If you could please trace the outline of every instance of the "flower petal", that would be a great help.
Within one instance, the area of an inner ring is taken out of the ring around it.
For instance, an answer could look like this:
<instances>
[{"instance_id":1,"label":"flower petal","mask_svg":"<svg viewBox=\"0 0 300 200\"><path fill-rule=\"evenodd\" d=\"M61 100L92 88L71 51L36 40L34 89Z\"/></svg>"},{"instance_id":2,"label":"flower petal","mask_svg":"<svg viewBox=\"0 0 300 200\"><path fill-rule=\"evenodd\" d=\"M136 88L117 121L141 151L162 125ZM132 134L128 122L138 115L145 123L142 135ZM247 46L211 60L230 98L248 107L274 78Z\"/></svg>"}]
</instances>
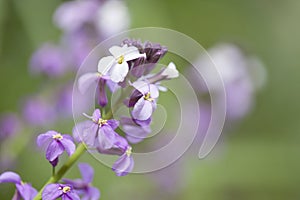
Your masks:
<instances>
[{"instance_id":1,"label":"flower petal","mask_svg":"<svg viewBox=\"0 0 300 200\"><path fill-rule=\"evenodd\" d=\"M95 86L96 86L100 78L99 73L87 73L83 75L78 79L78 88L81 93L85 93L89 87L93 84L95 84Z\"/></svg>"},{"instance_id":2,"label":"flower petal","mask_svg":"<svg viewBox=\"0 0 300 200\"><path fill-rule=\"evenodd\" d=\"M94 174L94 170L89 164L85 163L80 163L79 162L78 167L81 173L83 179L85 183L89 184L90 183L93 181Z\"/></svg>"},{"instance_id":3,"label":"flower petal","mask_svg":"<svg viewBox=\"0 0 300 200\"><path fill-rule=\"evenodd\" d=\"M115 58L112 56L106 56L108 57L103 57L103 58L99 60L98 65L98 72L104 75L108 74L107 73L115 62Z\"/></svg>"},{"instance_id":4,"label":"flower petal","mask_svg":"<svg viewBox=\"0 0 300 200\"><path fill-rule=\"evenodd\" d=\"M101 113L99 109L95 109L94 113L93 111L93 116L92 117L93 121L98 121L101 117Z\"/></svg>"},{"instance_id":5,"label":"flower petal","mask_svg":"<svg viewBox=\"0 0 300 200\"><path fill-rule=\"evenodd\" d=\"M115 172L117 176L124 176L128 174L128 173L132 171L134 164L134 162L132 156L127 156L127 154L125 153L115 162L112 168L114 172Z\"/></svg>"},{"instance_id":6,"label":"flower petal","mask_svg":"<svg viewBox=\"0 0 300 200\"><path fill-rule=\"evenodd\" d=\"M64 152L64 148L62 144L54 139L50 144L47 149L46 152L46 159L49 161L53 161L58 157Z\"/></svg>"},{"instance_id":7,"label":"flower petal","mask_svg":"<svg viewBox=\"0 0 300 200\"><path fill-rule=\"evenodd\" d=\"M80 198L75 192L71 190L71 191L67 193L62 196L62 200L80 200Z\"/></svg>"},{"instance_id":8,"label":"flower petal","mask_svg":"<svg viewBox=\"0 0 300 200\"><path fill-rule=\"evenodd\" d=\"M51 184L47 185L44 189L42 193L42 199L45 200L54 200L62 196L63 195L63 191L60 189L58 188L62 187L58 184Z\"/></svg>"},{"instance_id":9,"label":"flower petal","mask_svg":"<svg viewBox=\"0 0 300 200\"><path fill-rule=\"evenodd\" d=\"M37 137L37 145L40 147L47 147L49 144L53 139L52 137L54 137L52 136L57 134L57 132L55 131L48 131L48 132L41 134Z\"/></svg>"},{"instance_id":10,"label":"flower petal","mask_svg":"<svg viewBox=\"0 0 300 200\"><path fill-rule=\"evenodd\" d=\"M98 200L100 197L100 190L99 192L98 188L93 187L89 187L87 193L87 199L85 200ZM83 197L82 200L84 200L85 197Z\"/></svg>"},{"instance_id":11,"label":"flower petal","mask_svg":"<svg viewBox=\"0 0 300 200\"><path fill-rule=\"evenodd\" d=\"M122 82L125 78L128 73L129 69L128 63L126 62L122 62L124 63L118 64L118 63L113 65L110 69L109 73L112 81L116 83Z\"/></svg>"},{"instance_id":12,"label":"flower petal","mask_svg":"<svg viewBox=\"0 0 300 200\"><path fill-rule=\"evenodd\" d=\"M115 133L113 129L109 126L103 126L99 128L98 137L98 142L101 149L109 149L113 147L115 142Z\"/></svg>"},{"instance_id":13,"label":"flower petal","mask_svg":"<svg viewBox=\"0 0 300 200\"><path fill-rule=\"evenodd\" d=\"M37 193L36 189L33 188L30 184L26 183L24 184L16 184L16 187L19 193L22 197L25 200L31 200L35 197Z\"/></svg>"},{"instance_id":14,"label":"flower petal","mask_svg":"<svg viewBox=\"0 0 300 200\"><path fill-rule=\"evenodd\" d=\"M13 183L17 184L21 182L21 178L20 177L17 173L9 171L5 172L0 175L0 183Z\"/></svg>"},{"instance_id":15,"label":"flower petal","mask_svg":"<svg viewBox=\"0 0 300 200\"><path fill-rule=\"evenodd\" d=\"M135 105L131 113L132 113L133 118L136 119L141 120L145 120L151 117L153 110L152 102L145 100L143 99L145 98L140 98Z\"/></svg>"},{"instance_id":16,"label":"flower petal","mask_svg":"<svg viewBox=\"0 0 300 200\"><path fill-rule=\"evenodd\" d=\"M117 120L113 119L109 120L108 119L107 124L114 130L119 126L119 122Z\"/></svg>"},{"instance_id":17,"label":"flower petal","mask_svg":"<svg viewBox=\"0 0 300 200\"><path fill-rule=\"evenodd\" d=\"M69 156L73 154L75 151L76 147L73 141L73 140L70 135L63 135L63 139L61 140L60 141L66 151Z\"/></svg>"}]
</instances>

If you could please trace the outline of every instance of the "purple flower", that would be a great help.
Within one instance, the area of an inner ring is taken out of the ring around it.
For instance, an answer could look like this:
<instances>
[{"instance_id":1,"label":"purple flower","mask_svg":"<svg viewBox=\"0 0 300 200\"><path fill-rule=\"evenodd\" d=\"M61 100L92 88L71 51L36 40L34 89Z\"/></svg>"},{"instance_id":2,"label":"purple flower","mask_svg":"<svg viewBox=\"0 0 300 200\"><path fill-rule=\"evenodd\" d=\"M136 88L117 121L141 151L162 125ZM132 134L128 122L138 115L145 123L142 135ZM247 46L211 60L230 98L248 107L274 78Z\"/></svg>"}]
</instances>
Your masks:
<instances>
[{"instance_id":1,"label":"purple flower","mask_svg":"<svg viewBox=\"0 0 300 200\"><path fill-rule=\"evenodd\" d=\"M45 44L33 54L30 64L30 69L33 74L43 74L47 75L51 77L55 77L63 75L66 71L67 67L67 62L65 53L61 48L61 47L51 44Z\"/></svg>"},{"instance_id":2,"label":"purple flower","mask_svg":"<svg viewBox=\"0 0 300 200\"><path fill-rule=\"evenodd\" d=\"M55 112L53 108L46 102L38 98L33 97L33 98L28 99L23 107L23 116L27 123L34 126L41 126L50 124L54 122L56 115L55 117Z\"/></svg>"},{"instance_id":3,"label":"purple flower","mask_svg":"<svg viewBox=\"0 0 300 200\"><path fill-rule=\"evenodd\" d=\"M37 145L40 147L44 147L46 150L46 159L55 167L58 161L59 156L65 151L66 151L69 156L73 154L76 148L72 138L70 135L63 135L54 131L49 131L47 132L39 135L37 139Z\"/></svg>"},{"instance_id":4,"label":"purple flower","mask_svg":"<svg viewBox=\"0 0 300 200\"><path fill-rule=\"evenodd\" d=\"M104 107L108 103L107 94L106 96L105 86L107 85L111 92L115 92L116 89L118 89L117 84L111 81L109 77L105 75L103 75L99 73L86 73L79 78L78 83L79 92L84 93L88 90L89 86L90 88L93 84L96 85L97 89L98 102L100 106Z\"/></svg>"},{"instance_id":5,"label":"purple flower","mask_svg":"<svg viewBox=\"0 0 300 200\"><path fill-rule=\"evenodd\" d=\"M0 144L1 142L1 141L12 136L17 133L20 128L20 123L18 117L11 113L8 114L2 115L0 121Z\"/></svg>"},{"instance_id":6,"label":"purple flower","mask_svg":"<svg viewBox=\"0 0 300 200\"><path fill-rule=\"evenodd\" d=\"M134 166L134 162L133 158L131 154L132 154L132 148L131 146L127 146L123 154L119 157L115 163L114 163L112 168L114 172L115 172L117 176L124 176L131 172Z\"/></svg>"},{"instance_id":7,"label":"purple flower","mask_svg":"<svg viewBox=\"0 0 300 200\"><path fill-rule=\"evenodd\" d=\"M77 194L72 187L72 186L64 184L59 184L55 183L57 184L50 184L45 187L42 193L42 199L45 200L55 200L59 198L60 198L63 200L80 200L79 196Z\"/></svg>"},{"instance_id":8,"label":"purple flower","mask_svg":"<svg viewBox=\"0 0 300 200\"><path fill-rule=\"evenodd\" d=\"M134 104L133 109L131 113L133 118L137 120L145 120L149 119L156 108L156 100L159 96L159 92L157 86L153 84L150 84L144 81L137 81L132 84L132 86L140 93L138 97L132 96L130 101L131 103L133 98L135 100Z\"/></svg>"},{"instance_id":9,"label":"purple flower","mask_svg":"<svg viewBox=\"0 0 300 200\"><path fill-rule=\"evenodd\" d=\"M69 179L63 179L63 181L67 184L72 186L77 193L78 195L82 195L82 199L87 200L96 200L100 198L100 193L98 189L90 185L93 180L94 175L94 171L92 167L88 164L84 163L79 163L81 164L78 164L79 169L82 176L82 179L71 180Z\"/></svg>"},{"instance_id":10,"label":"purple flower","mask_svg":"<svg viewBox=\"0 0 300 200\"><path fill-rule=\"evenodd\" d=\"M22 181L19 175L13 172L8 171L3 173L0 176L0 184L3 183L14 183L17 189L13 199L18 199L22 198L25 200L31 200L36 196L37 192L31 185L32 184L22 182Z\"/></svg>"},{"instance_id":11,"label":"purple flower","mask_svg":"<svg viewBox=\"0 0 300 200\"><path fill-rule=\"evenodd\" d=\"M137 143L141 142L143 139L147 137L147 136L151 131L149 124L144 125L146 124L141 125L137 123L133 120L130 118L126 117L122 117L120 121L121 124L123 129L122 129L126 134L126 138L129 142L134 144Z\"/></svg>"},{"instance_id":12,"label":"purple flower","mask_svg":"<svg viewBox=\"0 0 300 200\"><path fill-rule=\"evenodd\" d=\"M76 0L78 1L67 2L62 4L56 11L54 15L54 22L58 27L67 32L73 32L79 30L84 26L93 23L96 16L97 11L99 8L99 3L95 0L90 0L80 1Z\"/></svg>"},{"instance_id":13,"label":"purple flower","mask_svg":"<svg viewBox=\"0 0 300 200\"><path fill-rule=\"evenodd\" d=\"M127 145L127 141L122 137L117 134L114 130L119 126L119 122L118 121L113 119L107 120L101 118L101 114L99 109L96 109L91 117L90 116L91 120L85 121L78 124L74 127L73 134L77 141L83 141L88 147L92 148L96 148L102 153L103 153L110 149L117 147L122 146L122 147Z\"/></svg>"}]
</instances>

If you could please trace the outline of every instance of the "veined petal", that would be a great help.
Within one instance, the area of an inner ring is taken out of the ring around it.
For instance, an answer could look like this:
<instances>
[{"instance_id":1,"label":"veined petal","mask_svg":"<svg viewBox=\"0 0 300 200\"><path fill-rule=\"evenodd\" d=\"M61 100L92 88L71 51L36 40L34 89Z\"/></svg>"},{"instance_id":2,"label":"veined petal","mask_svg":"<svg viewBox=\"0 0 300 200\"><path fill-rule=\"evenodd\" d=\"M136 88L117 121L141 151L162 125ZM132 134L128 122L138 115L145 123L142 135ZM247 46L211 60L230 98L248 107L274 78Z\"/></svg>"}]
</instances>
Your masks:
<instances>
[{"instance_id":1,"label":"veined petal","mask_svg":"<svg viewBox=\"0 0 300 200\"><path fill-rule=\"evenodd\" d=\"M127 155L125 152L114 164L112 168L114 172L115 172L117 176L124 176L128 174L128 173L132 171L134 164L134 162L132 156L127 156Z\"/></svg>"},{"instance_id":2,"label":"veined petal","mask_svg":"<svg viewBox=\"0 0 300 200\"><path fill-rule=\"evenodd\" d=\"M108 57L104 57L99 60L98 65L98 72L104 75L108 74L107 73L113 65L115 62L116 64L115 58L112 56L106 56Z\"/></svg>"},{"instance_id":3,"label":"veined petal","mask_svg":"<svg viewBox=\"0 0 300 200\"><path fill-rule=\"evenodd\" d=\"M132 113L133 118L136 119L141 120L145 120L151 117L153 110L152 102L146 100L145 101L143 97L139 99L135 105L131 113Z\"/></svg>"},{"instance_id":4,"label":"veined petal","mask_svg":"<svg viewBox=\"0 0 300 200\"><path fill-rule=\"evenodd\" d=\"M64 149L63 145L59 142L55 140L53 140L49 145L46 151L46 158L48 161L52 161L54 160L61 155L64 151Z\"/></svg>"},{"instance_id":5,"label":"veined petal","mask_svg":"<svg viewBox=\"0 0 300 200\"><path fill-rule=\"evenodd\" d=\"M79 143L83 141L83 134L84 130L90 127L95 123L90 120L86 120L88 121L84 121L79 123L75 125L72 132L73 132L73 137L75 140L75 141Z\"/></svg>"},{"instance_id":6,"label":"veined petal","mask_svg":"<svg viewBox=\"0 0 300 200\"><path fill-rule=\"evenodd\" d=\"M78 167L82 176L84 182L88 184L92 182L93 180L94 174L94 170L89 164L85 163L80 163L79 162Z\"/></svg>"},{"instance_id":7,"label":"veined petal","mask_svg":"<svg viewBox=\"0 0 300 200\"><path fill-rule=\"evenodd\" d=\"M63 135L63 139L61 140L60 141L66 151L69 156L73 154L75 151L76 147L71 136L67 135Z\"/></svg>"},{"instance_id":8,"label":"veined petal","mask_svg":"<svg viewBox=\"0 0 300 200\"><path fill-rule=\"evenodd\" d=\"M14 183L16 184L21 183L21 179L19 175L17 173L9 171L5 172L0 175L0 183Z\"/></svg>"},{"instance_id":9,"label":"veined petal","mask_svg":"<svg viewBox=\"0 0 300 200\"><path fill-rule=\"evenodd\" d=\"M92 117L93 121L98 121L101 117L101 113L99 109L95 109L94 113L93 111L93 116Z\"/></svg>"},{"instance_id":10,"label":"veined petal","mask_svg":"<svg viewBox=\"0 0 300 200\"><path fill-rule=\"evenodd\" d=\"M127 54L125 54L124 59L125 61L129 61L134 60L141 57L146 58L146 54L145 53L141 54L138 52L132 52L134 51L130 52Z\"/></svg>"},{"instance_id":11,"label":"veined petal","mask_svg":"<svg viewBox=\"0 0 300 200\"><path fill-rule=\"evenodd\" d=\"M128 63L126 62L122 62L124 63L118 64L118 63L113 65L110 69L109 73L112 81L116 83L122 82L125 78L128 73L129 69Z\"/></svg>"},{"instance_id":12,"label":"veined petal","mask_svg":"<svg viewBox=\"0 0 300 200\"><path fill-rule=\"evenodd\" d=\"M114 131L119 125L119 121L118 121L114 119L110 119L112 120L108 120L107 123Z\"/></svg>"},{"instance_id":13,"label":"veined petal","mask_svg":"<svg viewBox=\"0 0 300 200\"><path fill-rule=\"evenodd\" d=\"M16 184L16 187L18 191L24 200L32 200L35 196L37 193L36 189L33 188L30 184L26 183L24 184Z\"/></svg>"},{"instance_id":14,"label":"veined petal","mask_svg":"<svg viewBox=\"0 0 300 200\"><path fill-rule=\"evenodd\" d=\"M109 126L103 126L99 128L98 135L98 141L100 148L106 150L104 149L109 149L113 147L115 142L115 133L113 129Z\"/></svg>"},{"instance_id":15,"label":"veined petal","mask_svg":"<svg viewBox=\"0 0 300 200\"><path fill-rule=\"evenodd\" d=\"M62 200L80 200L79 196L72 190L71 191L67 193L62 196Z\"/></svg>"},{"instance_id":16,"label":"veined petal","mask_svg":"<svg viewBox=\"0 0 300 200\"><path fill-rule=\"evenodd\" d=\"M95 84L95 87L98 82L100 78L100 77L99 73L87 73L83 75L78 79L78 88L81 93L85 93L89 87L93 84Z\"/></svg>"},{"instance_id":17,"label":"veined petal","mask_svg":"<svg viewBox=\"0 0 300 200\"><path fill-rule=\"evenodd\" d=\"M83 141L87 146L91 148L95 148L95 145L98 128L98 125L92 122L91 123L87 123L87 124L91 124L92 125L88 126L84 129L82 129L83 131L80 136Z\"/></svg>"},{"instance_id":18,"label":"veined petal","mask_svg":"<svg viewBox=\"0 0 300 200\"><path fill-rule=\"evenodd\" d=\"M49 144L53 139L52 137L54 137L52 136L57 134L57 132L55 131L48 131L48 132L41 134L37 137L37 144L39 147L48 146Z\"/></svg>"},{"instance_id":19,"label":"veined petal","mask_svg":"<svg viewBox=\"0 0 300 200\"><path fill-rule=\"evenodd\" d=\"M58 188L62 187L58 184L51 184L47 185L44 189L42 193L42 199L45 200L54 200L62 196L63 195L63 191L60 189Z\"/></svg>"}]
</instances>

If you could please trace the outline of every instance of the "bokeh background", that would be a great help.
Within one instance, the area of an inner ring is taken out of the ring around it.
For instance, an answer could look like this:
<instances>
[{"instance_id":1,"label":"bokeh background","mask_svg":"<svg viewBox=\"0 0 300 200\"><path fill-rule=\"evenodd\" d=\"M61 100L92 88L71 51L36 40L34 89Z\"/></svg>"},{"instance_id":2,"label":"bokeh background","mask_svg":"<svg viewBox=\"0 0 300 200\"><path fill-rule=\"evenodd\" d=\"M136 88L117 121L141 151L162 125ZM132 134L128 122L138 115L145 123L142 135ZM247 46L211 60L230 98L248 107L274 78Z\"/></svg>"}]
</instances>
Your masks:
<instances>
[{"instance_id":1,"label":"bokeh background","mask_svg":"<svg viewBox=\"0 0 300 200\"><path fill-rule=\"evenodd\" d=\"M131 28L150 26L170 28L186 34L193 38L206 48L210 47L220 42L233 42L239 44L247 51L259 57L264 64L268 75L265 87L257 93L255 105L249 114L229 131L222 135L222 140L211 155L203 160L199 160L196 155L185 164L182 181L178 179L179 189L174 187L174 191L167 191L163 189L148 175L132 175L124 177L117 177L106 167L100 164L89 155L85 155L81 160L91 163L96 172L94 183L101 191L103 199L203 199L300 199L300 156L299 141L300 122L299 115L300 110L299 99L300 72L299 63L300 43L299 36L300 2L296 0L277 1L263 0L242 1L232 0L228 1L214 0L190 0L186 1L174 0L128 0L126 3L130 12ZM43 76L35 77L29 75L28 64L32 54L44 41L57 41L61 33L52 23L52 16L55 9L63 1L55 0L0 0L0 83L1 87L0 112L20 112L20 103L28 94L35 93L44 82ZM20 174L24 180L30 182L37 188L43 184L51 172L49 164L43 159L43 155L37 152L35 147L30 145L18 150L17 163L14 170ZM10 199L14 192L12 185L0 185L0 199ZM72 132L72 121L68 124L61 124L56 128L64 132ZM79 177L76 167L67 174L68 177ZM43 131L43 128L33 131L37 133Z\"/></svg>"}]
</instances>

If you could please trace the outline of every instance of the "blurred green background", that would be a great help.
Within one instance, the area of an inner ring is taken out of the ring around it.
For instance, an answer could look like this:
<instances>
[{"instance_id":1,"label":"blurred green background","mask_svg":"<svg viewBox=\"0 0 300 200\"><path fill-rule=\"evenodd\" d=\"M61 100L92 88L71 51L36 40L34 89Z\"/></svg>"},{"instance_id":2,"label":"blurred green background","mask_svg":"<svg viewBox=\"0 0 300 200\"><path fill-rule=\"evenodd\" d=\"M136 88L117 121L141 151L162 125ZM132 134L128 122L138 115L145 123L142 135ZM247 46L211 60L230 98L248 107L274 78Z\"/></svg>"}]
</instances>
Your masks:
<instances>
[{"instance_id":1,"label":"blurred green background","mask_svg":"<svg viewBox=\"0 0 300 200\"><path fill-rule=\"evenodd\" d=\"M185 33L207 48L219 42L234 42L240 44L250 52L260 57L266 67L268 75L267 85L257 96L255 108L241 123L233 132L222 136L224 143L217 147L218 155L214 154L204 160L198 160L196 154L193 162L189 163L185 175L184 189L174 196L168 195L158 189L148 176L140 175L132 175L125 177L115 177L111 170L101 165L87 154L81 161L88 161L95 167L96 175L94 185L100 188L103 199L216 199L300 199L300 134L300 107L299 103L300 69L299 63L300 47L300 28L299 24L300 14L300 1L294 0L279 1L263 0L242 1L234 0L225 1L219 0L128 0L127 4L132 18L132 28L137 27L153 26L169 28ZM58 41L60 32L52 24L52 15L54 10L63 1L55 0L0 0L0 82L1 88L0 108L1 112L20 110L19 103L22 97L37 90L42 82L42 78L34 78L28 75L28 62L33 51L45 41ZM38 189L51 173L50 166L34 148L27 148L21 153L17 170L25 181L30 181ZM0 199L9 199L13 193L12 186L0 185ZM75 167L67 176L71 177L78 177L78 172ZM71 126L64 129L71 132Z\"/></svg>"}]
</instances>

